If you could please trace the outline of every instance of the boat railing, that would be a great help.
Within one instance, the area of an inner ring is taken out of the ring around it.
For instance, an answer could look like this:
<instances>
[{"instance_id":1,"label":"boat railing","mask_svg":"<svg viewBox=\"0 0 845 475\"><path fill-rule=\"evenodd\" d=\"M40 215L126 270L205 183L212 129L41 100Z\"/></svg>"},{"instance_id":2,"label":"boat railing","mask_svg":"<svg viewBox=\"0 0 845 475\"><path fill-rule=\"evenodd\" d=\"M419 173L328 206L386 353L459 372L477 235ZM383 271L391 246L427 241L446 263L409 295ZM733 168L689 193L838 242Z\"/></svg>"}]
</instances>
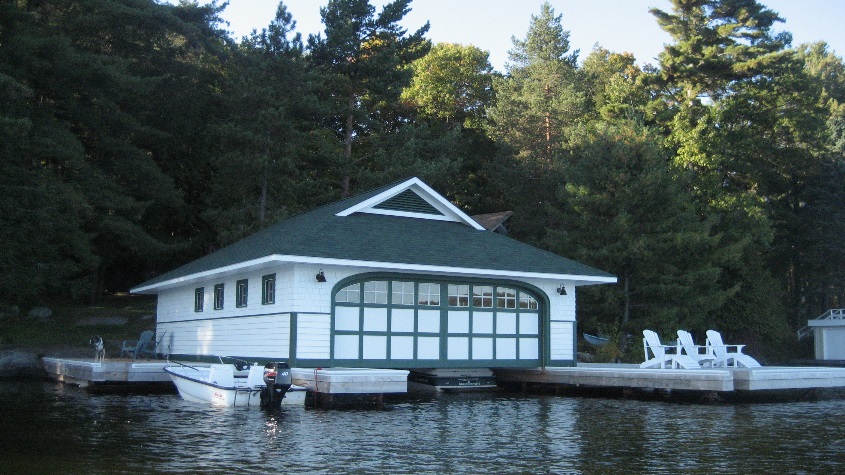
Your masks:
<instances>
[{"instance_id":1,"label":"boat railing","mask_svg":"<svg viewBox=\"0 0 845 475\"><path fill-rule=\"evenodd\" d=\"M241 358L233 356L219 356L218 354L218 358L222 364L232 364L239 371L248 370L250 366L249 362Z\"/></svg>"},{"instance_id":2,"label":"boat railing","mask_svg":"<svg viewBox=\"0 0 845 475\"><path fill-rule=\"evenodd\" d=\"M168 365L173 364L183 367L191 369L197 372L201 375L203 375L203 372L198 368L194 366L184 363L178 361L170 360L168 358Z\"/></svg>"}]
</instances>

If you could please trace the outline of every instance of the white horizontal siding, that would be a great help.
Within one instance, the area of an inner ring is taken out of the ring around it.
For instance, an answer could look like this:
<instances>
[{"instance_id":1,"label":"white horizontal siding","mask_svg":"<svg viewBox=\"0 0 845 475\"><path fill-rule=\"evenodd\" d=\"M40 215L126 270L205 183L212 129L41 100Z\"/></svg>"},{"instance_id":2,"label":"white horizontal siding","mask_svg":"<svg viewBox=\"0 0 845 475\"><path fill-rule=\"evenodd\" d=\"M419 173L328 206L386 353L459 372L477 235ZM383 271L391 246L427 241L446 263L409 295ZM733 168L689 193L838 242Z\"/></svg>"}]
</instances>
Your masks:
<instances>
[{"instance_id":1,"label":"white horizontal siding","mask_svg":"<svg viewBox=\"0 0 845 475\"><path fill-rule=\"evenodd\" d=\"M550 358L553 360L574 360L574 351L573 344L574 338L573 334L574 330L574 322L564 322L552 321L550 324Z\"/></svg>"},{"instance_id":2,"label":"white horizontal siding","mask_svg":"<svg viewBox=\"0 0 845 475\"><path fill-rule=\"evenodd\" d=\"M290 314L275 314L269 315L224 319L197 320L166 323L159 322L157 336L162 340L158 351L168 354L183 354L224 356L231 355L265 357L289 358L290 347Z\"/></svg>"},{"instance_id":3,"label":"white horizontal siding","mask_svg":"<svg viewBox=\"0 0 845 475\"><path fill-rule=\"evenodd\" d=\"M296 358L307 359L329 359L331 355L331 290L343 278L375 271L371 268L293 263L282 263L275 266L240 274L222 275L218 278L159 292L157 313L158 335L169 332L162 344L173 341L169 353L216 355L235 354L279 356L279 351L289 352L289 313L297 313ZM527 277L524 282L537 287L548 296L550 328L549 334L551 358L557 360L574 360L575 286L570 282L564 282L568 295L559 295L556 291L561 282ZM261 305L262 276L276 273L276 287L275 304ZM243 308L235 307L236 281L245 278L249 281L248 304ZM214 285L224 283L224 309L213 310L213 295ZM194 290L204 286L204 312L194 312ZM285 327L266 326L284 313ZM317 282L315 275L322 270L327 282Z\"/></svg>"},{"instance_id":4,"label":"white horizontal siding","mask_svg":"<svg viewBox=\"0 0 845 475\"><path fill-rule=\"evenodd\" d=\"M296 358L301 359L329 359L330 355L330 315L325 314L297 314L297 333L296 337L297 351Z\"/></svg>"}]
</instances>

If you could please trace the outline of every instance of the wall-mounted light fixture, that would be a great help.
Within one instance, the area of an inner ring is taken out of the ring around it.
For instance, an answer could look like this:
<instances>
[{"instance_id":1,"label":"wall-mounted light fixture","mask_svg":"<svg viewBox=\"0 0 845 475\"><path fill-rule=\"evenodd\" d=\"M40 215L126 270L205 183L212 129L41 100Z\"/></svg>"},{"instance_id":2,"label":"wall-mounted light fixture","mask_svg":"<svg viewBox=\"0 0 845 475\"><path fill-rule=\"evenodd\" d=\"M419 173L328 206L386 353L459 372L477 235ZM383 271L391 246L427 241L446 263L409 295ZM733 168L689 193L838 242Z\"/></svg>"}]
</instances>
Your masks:
<instances>
[{"instance_id":1,"label":"wall-mounted light fixture","mask_svg":"<svg viewBox=\"0 0 845 475\"><path fill-rule=\"evenodd\" d=\"M319 282L326 282L326 278L323 272L323 270L320 270L316 275L316 281Z\"/></svg>"},{"instance_id":2,"label":"wall-mounted light fixture","mask_svg":"<svg viewBox=\"0 0 845 475\"><path fill-rule=\"evenodd\" d=\"M560 295L567 295L567 292L565 286L562 284L561 283L557 289L557 293Z\"/></svg>"}]
</instances>

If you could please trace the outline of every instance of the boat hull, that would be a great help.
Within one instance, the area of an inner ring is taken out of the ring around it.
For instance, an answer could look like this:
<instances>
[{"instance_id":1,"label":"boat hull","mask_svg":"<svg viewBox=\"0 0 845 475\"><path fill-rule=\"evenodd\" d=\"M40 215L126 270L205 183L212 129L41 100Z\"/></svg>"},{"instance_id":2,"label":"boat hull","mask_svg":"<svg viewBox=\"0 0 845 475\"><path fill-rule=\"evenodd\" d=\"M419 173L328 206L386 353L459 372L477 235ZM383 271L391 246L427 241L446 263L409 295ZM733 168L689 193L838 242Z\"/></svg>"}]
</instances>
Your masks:
<instances>
[{"instance_id":1,"label":"boat hull","mask_svg":"<svg viewBox=\"0 0 845 475\"><path fill-rule=\"evenodd\" d=\"M589 343L595 346L604 346L609 342L609 338L591 335L583 332L584 339Z\"/></svg>"},{"instance_id":2,"label":"boat hull","mask_svg":"<svg viewBox=\"0 0 845 475\"><path fill-rule=\"evenodd\" d=\"M209 403L213 405L234 407L243 406L260 406L260 393L262 388L255 388L226 386L215 384L203 379L208 377L203 368L195 371L186 370L181 367L172 368L166 366L165 370L173 381L181 397L187 401L199 403Z\"/></svg>"},{"instance_id":3,"label":"boat hull","mask_svg":"<svg viewBox=\"0 0 845 475\"><path fill-rule=\"evenodd\" d=\"M237 407L251 406L260 407L261 403L261 393L265 385L249 385L251 378L239 378L243 381L235 383L238 378L232 377L232 384L216 384L221 370L225 377L228 371L227 365L213 365L206 367L180 365L164 367L164 371L170 376L180 395L184 400L192 402L210 404L218 406ZM285 405L304 405L306 390L300 387L292 387L285 395L281 403ZM253 367L250 371L264 372L262 368Z\"/></svg>"}]
</instances>

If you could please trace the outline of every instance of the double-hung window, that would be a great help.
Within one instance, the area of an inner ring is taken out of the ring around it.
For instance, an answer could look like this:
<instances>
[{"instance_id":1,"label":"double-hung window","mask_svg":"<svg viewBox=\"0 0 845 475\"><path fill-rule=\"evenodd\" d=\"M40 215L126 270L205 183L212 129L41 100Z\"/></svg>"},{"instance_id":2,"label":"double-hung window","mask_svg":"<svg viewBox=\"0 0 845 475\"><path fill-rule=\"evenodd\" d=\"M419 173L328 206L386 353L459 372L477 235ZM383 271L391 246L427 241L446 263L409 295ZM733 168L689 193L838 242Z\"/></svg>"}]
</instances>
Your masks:
<instances>
[{"instance_id":1,"label":"double-hung window","mask_svg":"<svg viewBox=\"0 0 845 475\"><path fill-rule=\"evenodd\" d=\"M248 279L243 279L236 282L236 307L241 308L246 307L248 302Z\"/></svg>"},{"instance_id":2,"label":"double-hung window","mask_svg":"<svg viewBox=\"0 0 845 475\"><path fill-rule=\"evenodd\" d=\"M214 309L219 310L223 309L224 305L224 283L214 285Z\"/></svg>"},{"instance_id":3,"label":"double-hung window","mask_svg":"<svg viewBox=\"0 0 845 475\"><path fill-rule=\"evenodd\" d=\"M195 312L202 312L204 305L204 288L200 287L195 289L195 309L194 307Z\"/></svg>"},{"instance_id":4,"label":"double-hung window","mask_svg":"<svg viewBox=\"0 0 845 475\"><path fill-rule=\"evenodd\" d=\"M266 305L275 304L275 286L276 274L270 274L262 277L262 304Z\"/></svg>"}]
</instances>

